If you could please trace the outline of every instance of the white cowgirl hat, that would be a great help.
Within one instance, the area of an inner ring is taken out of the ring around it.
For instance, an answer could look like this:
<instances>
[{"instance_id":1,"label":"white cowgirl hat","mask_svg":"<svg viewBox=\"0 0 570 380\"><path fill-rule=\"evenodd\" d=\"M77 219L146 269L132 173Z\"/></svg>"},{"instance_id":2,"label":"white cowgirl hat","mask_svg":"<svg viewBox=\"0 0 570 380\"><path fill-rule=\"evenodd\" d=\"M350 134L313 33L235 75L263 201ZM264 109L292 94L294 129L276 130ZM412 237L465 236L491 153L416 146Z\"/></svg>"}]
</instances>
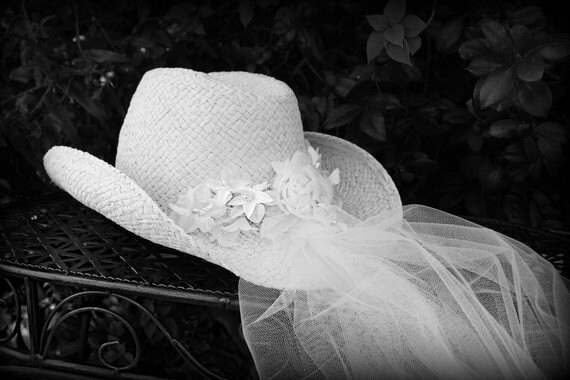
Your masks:
<instances>
[{"instance_id":1,"label":"white cowgirl hat","mask_svg":"<svg viewBox=\"0 0 570 380\"><path fill-rule=\"evenodd\" d=\"M147 72L143 77L132 99L120 133L115 167L89 154L69 147L57 146L50 149L44 157L45 168L53 181L79 201L132 232L153 242L197 256L224 267L246 280L260 285L279 288L290 275L291 268L279 257L268 256L268 242L258 237L245 236L233 247L223 247L202 233L187 234L168 216L169 204L175 203L180 193L227 167L241 170L249 175L254 183L269 182L275 175L270 162L287 160L297 151L305 147L305 139L322 154L322 166L329 170L340 168L341 177L335 193L346 212L361 219L387 211L401 209L401 202L393 182L380 163L369 154L352 143L324 134L303 131L297 98L286 84L267 76L242 72L217 72L208 74L180 68L162 68Z\"/></svg>"},{"instance_id":2,"label":"white cowgirl hat","mask_svg":"<svg viewBox=\"0 0 570 380\"><path fill-rule=\"evenodd\" d=\"M570 297L554 267L526 246L474 224L433 209L416 205L402 207L394 184L380 164L360 148L341 139L316 133L303 133L296 97L286 85L266 76L244 73L200 73L182 69L158 69L145 74L133 98L120 135L115 168L89 154L65 147L54 147L45 155L45 168L54 181L78 200L143 238L217 263L241 277L238 289L244 334L261 378L372 378L383 375L388 378L540 378L568 372ZM228 247L222 244L231 225L218 224L195 230L200 213L219 212L218 207L245 226ZM311 200L308 215L300 202L290 203L288 190ZM203 196L216 201L205 208L194 207ZM302 172L313 173L313 182L296 181ZM251 178L245 185L241 176L240 171ZM169 217L171 209L180 216L177 220ZM210 180L219 173L224 183ZM305 139L322 154L306 147ZM265 190L271 180L275 177L272 190ZM217 238L214 228L225 229ZM252 224L243 220L242 211Z\"/></svg>"}]
</instances>

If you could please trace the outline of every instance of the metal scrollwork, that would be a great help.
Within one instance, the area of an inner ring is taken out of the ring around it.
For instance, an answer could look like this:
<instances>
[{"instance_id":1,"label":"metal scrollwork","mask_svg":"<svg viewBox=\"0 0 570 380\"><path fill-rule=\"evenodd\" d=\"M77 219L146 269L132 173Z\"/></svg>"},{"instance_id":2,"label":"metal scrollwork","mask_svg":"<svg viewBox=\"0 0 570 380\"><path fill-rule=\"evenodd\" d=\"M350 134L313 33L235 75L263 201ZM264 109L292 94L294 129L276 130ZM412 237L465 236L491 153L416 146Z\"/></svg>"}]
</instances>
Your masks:
<instances>
[{"instance_id":1,"label":"metal scrollwork","mask_svg":"<svg viewBox=\"0 0 570 380\"><path fill-rule=\"evenodd\" d=\"M45 358L51 341L57 328L66 320L77 314L85 312L98 312L109 315L118 320L128 329L135 342L135 356L132 362L126 366L118 367L107 362L102 354L105 348L119 343L118 341L106 342L101 345L98 350L98 357L102 364L116 372L128 370L137 365L140 358L140 342L132 325L121 316L113 311L97 307L83 307L71 311L59 319L54 325L51 331L44 342L44 337L45 325L42 334L42 339L40 345L43 349L42 354ZM51 320L48 316L47 324Z\"/></svg>"},{"instance_id":2,"label":"metal scrollwork","mask_svg":"<svg viewBox=\"0 0 570 380\"><path fill-rule=\"evenodd\" d=\"M67 319L80 313L91 312L98 312L107 314L120 321L129 331L135 342L135 356L132 362L128 365L121 367L114 366L106 361L103 354L105 349L120 343L117 341L106 342L101 345L98 350L98 355L99 359L103 365L111 369L116 373L130 369L137 365L140 357L140 341L132 325L121 316L113 311L97 307L82 307L71 311L66 314L54 324L48 335L48 327L55 316L65 305L78 298L89 296L113 296L126 302L135 307L141 312L146 314L168 340L185 362L203 374L211 378L223 380L224 378L212 372L202 365L177 339L173 337L165 326L159 321L157 317L141 304L123 295L101 291L84 291L72 295L66 298L59 303L51 311L45 321L41 334L40 343L40 347L43 347L42 353L44 357L46 356L51 340L57 328Z\"/></svg>"},{"instance_id":3,"label":"metal scrollwork","mask_svg":"<svg viewBox=\"0 0 570 380\"><path fill-rule=\"evenodd\" d=\"M1 277L9 286L12 292L15 301L16 313L16 322L13 330L5 337L0 339L0 343L8 342L17 334L20 329L20 323L22 318L21 311L19 296L14 286L11 281L7 278ZM2 300L3 304L7 304L3 298Z\"/></svg>"}]
</instances>

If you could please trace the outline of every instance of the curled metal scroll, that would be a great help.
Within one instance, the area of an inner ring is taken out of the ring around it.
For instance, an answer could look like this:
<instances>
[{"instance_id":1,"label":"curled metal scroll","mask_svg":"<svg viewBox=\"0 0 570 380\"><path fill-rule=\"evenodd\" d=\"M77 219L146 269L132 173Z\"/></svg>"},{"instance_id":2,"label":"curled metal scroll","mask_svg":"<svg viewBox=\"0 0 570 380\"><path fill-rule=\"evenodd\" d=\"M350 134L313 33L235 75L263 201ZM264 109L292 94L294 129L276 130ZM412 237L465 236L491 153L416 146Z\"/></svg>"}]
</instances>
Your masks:
<instances>
[{"instance_id":1,"label":"curled metal scroll","mask_svg":"<svg viewBox=\"0 0 570 380\"><path fill-rule=\"evenodd\" d=\"M48 327L58 311L62 309L64 305L69 303L75 299L91 295L96 296L113 296L126 302L135 307L140 311L146 314L168 340L185 362L197 370L204 375L214 379L223 380L224 378L212 372L205 367L175 338L170 333L157 317L146 308L137 302L123 295L102 291L93 290L80 292L67 297L59 303L55 307L46 318L41 334L40 341L40 347L43 347L43 355L46 355L50 342L55 331L60 324L67 318L79 313L97 311L105 313L114 317L121 321L128 329L135 340L136 354L132 363L124 367L116 367L111 365L104 360L102 353L105 348L118 343L117 341L103 343L99 348L98 354L101 361L105 366L114 370L115 372L122 371L132 368L137 364L140 357L140 343L135 331L131 324L118 314L106 309L95 307L85 307L73 310L66 314L54 324L52 331L47 335Z\"/></svg>"},{"instance_id":2,"label":"curled metal scroll","mask_svg":"<svg viewBox=\"0 0 570 380\"><path fill-rule=\"evenodd\" d=\"M66 314L55 323L51 331L47 337L44 344L43 340L44 336L42 333L42 342L40 347L43 347L42 355L45 357L52 339L58 327L66 320L77 314L84 312L98 312L110 315L120 321L129 331L135 342L135 356L132 362L126 366L118 367L107 362L103 355L104 349L109 346L119 344L119 341L106 342L101 345L98 350L98 357L102 364L116 372L128 370L137 365L140 358L140 342L132 325L121 316L113 311L97 307L83 307L81 308L75 309ZM49 319L45 321L48 323Z\"/></svg>"},{"instance_id":3,"label":"curled metal scroll","mask_svg":"<svg viewBox=\"0 0 570 380\"><path fill-rule=\"evenodd\" d=\"M16 319L16 323L11 333L7 336L3 338L0 338L0 343L8 342L17 334L20 329L20 325L22 317L19 296L14 286L8 278L0 277L8 284L12 291L13 296L15 300L16 312L17 312ZM2 303L7 304L5 300L1 299Z\"/></svg>"}]
</instances>

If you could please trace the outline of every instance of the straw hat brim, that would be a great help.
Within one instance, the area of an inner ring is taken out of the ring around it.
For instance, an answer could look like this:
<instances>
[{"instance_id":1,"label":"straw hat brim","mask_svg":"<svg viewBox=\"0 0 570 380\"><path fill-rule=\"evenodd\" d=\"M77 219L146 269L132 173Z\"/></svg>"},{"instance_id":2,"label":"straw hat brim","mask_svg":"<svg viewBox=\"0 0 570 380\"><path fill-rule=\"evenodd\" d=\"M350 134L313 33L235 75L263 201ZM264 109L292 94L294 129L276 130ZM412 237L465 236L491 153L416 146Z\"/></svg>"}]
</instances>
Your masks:
<instances>
[{"instance_id":1,"label":"straw hat brim","mask_svg":"<svg viewBox=\"0 0 570 380\"><path fill-rule=\"evenodd\" d=\"M80 202L133 233L155 243L197 256L224 267L239 276L258 285L279 288L290 282L291 270L281 257L270 257L268 243L259 238L244 237L236 247L222 247L201 233L188 234L181 229L137 183L115 167L85 152L64 146L57 146L50 149L44 157L44 165L48 174L56 184ZM312 132L305 132L305 136L315 148L319 148L322 155L322 166L328 170L340 168L341 181L335 190L344 210L361 219L381 213L401 212L401 202L394 183L379 162L356 145L336 137Z\"/></svg>"}]
</instances>

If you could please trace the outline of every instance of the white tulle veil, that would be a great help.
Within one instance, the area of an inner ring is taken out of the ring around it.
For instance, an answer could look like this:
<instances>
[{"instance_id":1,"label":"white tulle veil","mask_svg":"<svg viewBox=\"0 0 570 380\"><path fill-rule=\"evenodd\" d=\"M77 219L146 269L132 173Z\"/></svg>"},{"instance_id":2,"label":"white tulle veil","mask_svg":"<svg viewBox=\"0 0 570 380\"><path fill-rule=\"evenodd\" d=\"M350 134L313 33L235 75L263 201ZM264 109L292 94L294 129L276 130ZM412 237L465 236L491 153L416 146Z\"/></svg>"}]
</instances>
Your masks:
<instances>
[{"instance_id":1,"label":"white tulle veil","mask_svg":"<svg viewBox=\"0 0 570 380\"><path fill-rule=\"evenodd\" d=\"M273 248L289 260L294 269L289 288L273 289L240 280L239 291L243 330L261 379L367 379L371 378L512 379L558 378L568 373L570 296L554 267L529 248L492 230L428 207L413 205L391 213L360 221L338 209L346 228L339 231L309 222L301 223L283 235L275 237Z\"/></svg>"},{"instance_id":2,"label":"white tulle veil","mask_svg":"<svg viewBox=\"0 0 570 380\"><path fill-rule=\"evenodd\" d=\"M219 178L207 180L179 197L178 204L171 205L176 222L189 234L199 230L221 245L231 247L242 242L244 237L263 240L268 248L259 257L273 260L273 269L288 270L277 285L239 279L240 308L244 334L261 379L417 379L533 379L561 377L569 372L570 342L570 294L553 266L526 246L494 231L432 208L416 205L391 207L363 221L346 212L334 198L334 188L340 181L339 170L329 172L321 169L319 152L310 146L307 151L298 151L285 162L271 162L276 174L273 183L254 184L242 174L229 170L222 171Z\"/></svg>"}]
</instances>

